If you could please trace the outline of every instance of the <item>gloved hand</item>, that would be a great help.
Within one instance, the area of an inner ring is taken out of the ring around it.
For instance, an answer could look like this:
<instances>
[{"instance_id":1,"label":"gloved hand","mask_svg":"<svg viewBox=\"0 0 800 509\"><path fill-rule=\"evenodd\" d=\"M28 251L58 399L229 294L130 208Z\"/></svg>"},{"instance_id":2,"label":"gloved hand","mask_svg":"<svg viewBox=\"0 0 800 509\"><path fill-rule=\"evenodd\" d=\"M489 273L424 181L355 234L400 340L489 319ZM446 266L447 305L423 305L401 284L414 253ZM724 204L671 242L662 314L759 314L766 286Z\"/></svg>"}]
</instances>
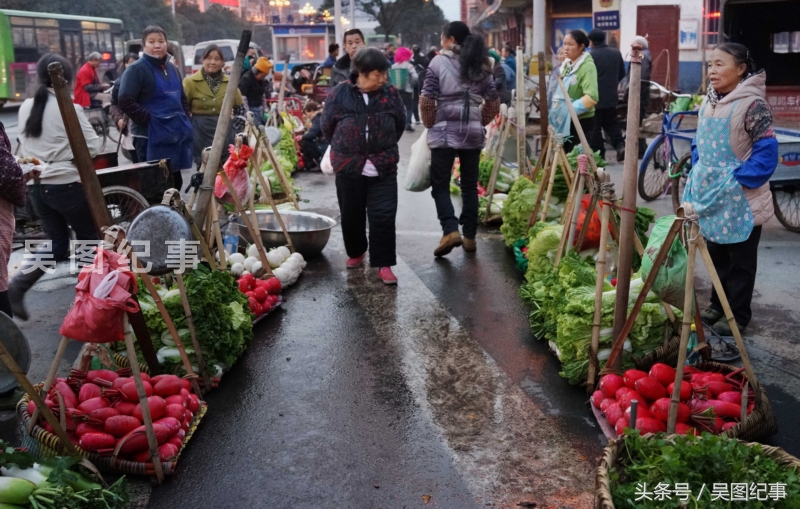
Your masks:
<instances>
[{"instance_id":1,"label":"gloved hand","mask_svg":"<svg viewBox=\"0 0 800 509\"><path fill-rule=\"evenodd\" d=\"M588 112L588 108L586 108L581 99L575 99L572 104L575 111L578 116L579 116L587 112Z\"/></svg>"}]
</instances>

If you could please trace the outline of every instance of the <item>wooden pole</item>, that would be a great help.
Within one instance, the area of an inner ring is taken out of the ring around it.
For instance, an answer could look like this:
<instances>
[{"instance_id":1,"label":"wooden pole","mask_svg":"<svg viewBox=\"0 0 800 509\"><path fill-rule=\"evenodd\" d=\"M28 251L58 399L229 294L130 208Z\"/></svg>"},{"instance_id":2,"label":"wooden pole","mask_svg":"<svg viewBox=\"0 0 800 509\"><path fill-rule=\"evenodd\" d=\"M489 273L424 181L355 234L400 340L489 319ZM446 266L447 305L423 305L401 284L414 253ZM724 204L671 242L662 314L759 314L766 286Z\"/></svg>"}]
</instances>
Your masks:
<instances>
[{"instance_id":1,"label":"wooden pole","mask_svg":"<svg viewBox=\"0 0 800 509\"><path fill-rule=\"evenodd\" d=\"M614 318L614 338L618 337L626 321L627 316L635 236L635 215L637 195L637 159L633 157L627 157L624 164L622 206L620 213L619 259L617 277L617 287ZM632 45L631 58L626 146L626 154L636 154L638 150L638 141L639 129L638 125L639 102L641 87L641 75L642 47L638 45ZM611 367L617 368L616 364Z\"/></svg>"},{"instance_id":2,"label":"wooden pole","mask_svg":"<svg viewBox=\"0 0 800 509\"><path fill-rule=\"evenodd\" d=\"M545 200L542 206L541 217L540 221L545 222L552 193L556 173L558 170L559 159L558 154L563 151L562 142L557 136L556 141L556 150L553 157L550 171ZM544 180L541 184L544 185Z\"/></svg>"},{"instance_id":3,"label":"wooden pole","mask_svg":"<svg viewBox=\"0 0 800 509\"><path fill-rule=\"evenodd\" d=\"M690 223L689 246L684 303L683 309L684 313L676 369L676 378L670 402L667 426L667 434L674 434L676 426L678 406L680 401L680 394L681 384L676 382L683 380L684 368L686 360L686 351L691 328L694 291L694 284L695 262L697 247L697 239L700 238L699 224L696 220Z\"/></svg>"},{"instance_id":4,"label":"wooden pole","mask_svg":"<svg viewBox=\"0 0 800 509\"><path fill-rule=\"evenodd\" d=\"M529 162L526 156L526 138L525 129L526 125L525 106L525 80L524 63L522 58L523 50L523 46L517 46L516 54L521 58L516 58L516 116L517 138L517 149L518 169L520 176L525 175L530 175L530 167Z\"/></svg>"},{"instance_id":5,"label":"wooden pole","mask_svg":"<svg viewBox=\"0 0 800 509\"><path fill-rule=\"evenodd\" d=\"M240 217L242 222L248 230L258 250L262 263L262 267L266 270L267 274L272 274L272 273L262 242L259 229L258 228L254 228L243 208L242 203L231 182L226 173L223 171L219 173L234 200L235 208Z\"/></svg>"},{"instance_id":6,"label":"wooden pole","mask_svg":"<svg viewBox=\"0 0 800 509\"><path fill-rule=\"evenodd\" d=\"M548 112L546 80L545 76L546 72L545 57L544 52L538 52L537 59L538 57L539 95L540 127L540 131L542 138L542 146L544 147L546 141L549 141L550 137L548 131Z\"/></svg>"},{"instance_id":7,"label":"wooden pole","mask_svg":"<svg viewBox=\"0 0 800 509\"><path fill-rule=\"evenodd\" d=\"M289 68L290 56L288 53L285 57L284 64L284 68L282 73L281 82L279 90L278 103L278 114L280 115L284 113L284 100L286 84L289 79L291 74Z\"/></svg>"},{"instance_id":8,"label":"wooden pole","mask_svg":"<svg viewBox=\"0 0 800 509\"><path fill-rule=\"evenodd\" d=\"M597 170L597 166L593 156L593 151L592 151L582 127L579 122L579 118L573 107L571 102L568 100L569 96L568 91L560 76L556 75L556 78L563 95L566 98L565 103L570 113L571 119L579 138L584 154L592 157L589 157L594 174Z\"/></svg>"},{"instance_id":9,"label":"wooden pole","mask_svg":"<svg viewBox=\"0 0 800 509\"><path fill-rule=\"evenodd\" d=\"M572 207L572 221L569 233L568 240L566 247L567 253L572 247L575 236L575 231L577 227L577 223L581 200L582 200L585 176L584 174L588 166L588 156L583 154L578 157L578 167L577 171L578 175L577 180L578 178L577 192L573 198Z\"/></svg>"},{"instance_id":10,"label":"wooden pole","mask_svg":"<svg viewBox=\"0 0 800 509\"><path fill-rule=\"evenodd\" d=\"M594 389L595 379L599 366L597 355L599 347L599 341L602 312L602 298L605 280L605 272L607 261L608 222L611 210L609 193L602 193L603 205L601 212L601 226L599 252L596 264L597 275L595 293L595 302L589 358L587 385L587 392L591 393ZM603 185L610 182L610 177L601 168L597 173L597 183L602 192Z\"/></svg>"},{"instance_id":11,"label":"wooden pole","mask_svg":"<svg viewBox=\"0 0 800 509\"><path fill-rule=\"evenodd\" d=\"M59 365L64 354L69 341L68 337L62 336L56 352L55 357L45 380L41 393L45 397L50 390L57 373ZM39 405L37 405L32 415L28 428L28 432L30 433L38 420L40 413Z\"/></svg>"},{"instance_id":12,"label":"wooden pole","mask_svg":"<svg viewBox=\"0 0 800 509\"><path fill-rule=\"evenodd\" d=\"M226 91L220 111L219 119L215 132L214 138L205 171L203 175L203 183L199 190L193 215L195 224L205 224L208 208L213 191L217 171L220 166L221 156L225 148L225 140L228 135L233 105L238 89L238 83L245 55L249 48L251 30L243 30L235 58L230 73Z\"/></svg>"},{"instance_id":13,"label":"wooden pole","mask_svg":"<svg viewBox=\"0 0 800 509\"><path fill-rule=\"evenodd\" d=\"M256 169L256 173L262 188L262 192L265 194L273 212L282 229L289 248L293 254L295 250L287 229L283 221L283 219L276 206L272 194L272 190L268 180L263 175L260 171Z\"/></svg>"},{"instance_id":14,"label":"wooden pole","mask_svg":"<svg viewBox=\"0 0 800 509\"><path fill-rule=\"evenodd\" d=\"M113 221L107 207L100 183L71 97L71 91L68 87L69 83L65 80L61 64L56 61L48 65L48 72L50 76L72 154L73 161L78 170L83 190L99 237L102 233L104 228L113 225Z\"/></svg>"},{"instance_id":15,"label":"wooden pole","mask_svg":"<svg viewBox=\"0 0 800 509\"><path fill-rule=\"evenodd\" d=\"M503 149L509 135L511 127L511 120L509 114L510 110L505 105L501 105L501 125L502 129L498 147L494 156L493 167L487 189L487 206L484 218L484 223L488 222L491 217L491 206L496 183L497 176L501 162Z\"/></svg>"}]
</instances>

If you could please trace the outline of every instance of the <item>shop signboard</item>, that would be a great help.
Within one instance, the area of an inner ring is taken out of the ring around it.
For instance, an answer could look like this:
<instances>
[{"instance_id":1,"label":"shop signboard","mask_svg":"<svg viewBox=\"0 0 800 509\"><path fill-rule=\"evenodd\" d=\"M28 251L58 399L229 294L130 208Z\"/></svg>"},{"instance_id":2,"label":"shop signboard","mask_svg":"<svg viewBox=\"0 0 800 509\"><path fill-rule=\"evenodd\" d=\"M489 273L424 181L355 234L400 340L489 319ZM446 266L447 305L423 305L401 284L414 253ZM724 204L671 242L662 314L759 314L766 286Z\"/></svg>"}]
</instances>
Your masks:
<instances>
[{"instance_id":1,"label":"shop signboard","mask_svg":"<svg viewBox=\"0 0 800 509\"><path fill-rule=\"evenodd\" d=\"M554 50L560 48L563 44L564 36L572 30L581 30L588 34L593 28L592 17L566 17L564 18L553 18L552 23L552 31L553 37L552 42Z\"/></svg>"},{"instance_id":2,"label":"shop signboard","mask_svg":"<svg viewBox=\"0 0 800 509\"><path fill-rule=\"evenodd\" d=\"M599 29L606 31L620 30L620 0L592 0L593 14L593 27Z\"/></svg>"}]
</instances>

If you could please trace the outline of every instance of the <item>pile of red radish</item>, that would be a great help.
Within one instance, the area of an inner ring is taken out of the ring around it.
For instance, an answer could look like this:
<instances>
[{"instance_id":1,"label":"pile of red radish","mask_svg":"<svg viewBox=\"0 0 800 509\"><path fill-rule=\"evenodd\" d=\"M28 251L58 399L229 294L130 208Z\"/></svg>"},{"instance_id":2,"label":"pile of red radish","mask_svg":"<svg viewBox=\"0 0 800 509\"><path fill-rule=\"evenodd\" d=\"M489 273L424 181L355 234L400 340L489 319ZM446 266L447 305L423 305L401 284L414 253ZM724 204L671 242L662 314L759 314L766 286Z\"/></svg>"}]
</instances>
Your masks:
<instances>
[{"instance_id":1,"label":"pile of red radish","mask_svg":"<svg viewBox=\"0 0 800 509\"><path fill-rule=\"evenodd\" d=\"M251 313L254 317L258 317L268 314L280 301L280 294L282 287L281 282L276 277L272 277L266 280L257 279L251 274L245 274L238 279L239 290L247 296Z\"/></svg>"},{"instance_id":2,"label":"pile of red radish","mask_svg":"<svg viewBox=\"0 0 800 509\"><path fill-rule=\"evenodd\" d=\"M130 369L118 370L94 370L84 373L74 369L68 379L58 378L46 397L45 403L59 417L62 403L66 413L65 420L68 434L71 440L85 450L109 456L119 447L118 458L146 463L149 449L148 442L144 428L141 405L134 379L129 377ZM141 375L154 430L159 446L159 456L162 461L174 461L180 451L185 435L200 407L200 399L192 391L189 381L173 375L159 375L151 378L143 372ZM54 432L50 424L40 417L38 424L50 432ZM27 410L32 416L35 409L35 404L30 401Z\"/></svg>"},{"instance_id":3,"label":"pile of red radish","mask_svg":"<svg viewBox=\"0 0 800 509\"><path fill-rule=\"evenodd\" d=\"M623 376L609 374L601 378L598 390L591 395L591 403L601 411L619 436L630 425L631 401L637 400L636 428L643 433L652 433L666 430L671 397L674 388L676 369L664 364L658 363L653 365L649 372L632 369L625 372ZM677 416L676 433L683 434L707 431L717 434L736 426L741 420L742 391L746 379L742 368L726 375L719 372L703 371L687 365L684 370L684 379L681 383ZM754 392L748 388L747 415L754 409Z\"/></svg>"}]
</instances>

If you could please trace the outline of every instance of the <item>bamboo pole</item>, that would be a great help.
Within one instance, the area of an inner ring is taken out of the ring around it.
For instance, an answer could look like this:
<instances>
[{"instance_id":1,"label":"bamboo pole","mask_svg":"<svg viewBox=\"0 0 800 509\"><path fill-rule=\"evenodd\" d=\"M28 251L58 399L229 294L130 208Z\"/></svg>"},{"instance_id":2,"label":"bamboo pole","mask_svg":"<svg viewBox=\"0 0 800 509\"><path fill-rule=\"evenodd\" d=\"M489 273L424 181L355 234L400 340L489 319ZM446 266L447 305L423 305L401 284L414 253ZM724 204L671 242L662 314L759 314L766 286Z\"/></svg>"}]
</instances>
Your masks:
<instances>
[{"instance_id":1,"label":"bamboo pole","mask_svg":"<svg viewBox=\"0 0 800 509\"><path fill-rule=\"evenodd\" d=\"M591 393L594 389L595 383L595 376L599 368L599 361L597 357L599 346L599 341L602 312L602 298L605 280L605 272L608 256L607 252L608 224L611 211L609 193L603 193L603 206L601 210L601 226L599 252L596 264L597 277L595 291L595 303L592 328L587 384L587 392ZM610 182L610 177L604 170L600 169L597 174L597 184L602 189L604 185Z\"/></svg>"},{"instance_id":2,"label":"bamboo pole","mask_svg":"<svg viewBox=\"0 0 800 509\"><path fill-rule=\"evenodd\" d=\"M260 230L253 227L251 221L247 218L240 199L226 173L223 171L219 173L234 200L235 208L243 223L247 228L258 250L262 263L262 268L264 268L268 274L272 275L272 272L265 252L260 234Z\"/></svg>"},{"instance_id":3,"label":"bamboo pole","mask_svg":"<svg viewBox=\"0 0 800 509\"><path fill-rule=\"evenodd\" d=\"M571 119L579 138L584 154L589 155L590 163L594 174L598 170L593 155L593 151L592 151L582 127L580 124L578 116L569 100L569 95L566 87L563 82L562 78L556 73L555 77L557 80L565 100L566 105L570 114Z\"/></svg>"},{"instance_id":4,"label":"bamboo pole","mask_svg":"<svg viewBox=\"0 0 800 509\"><path fill-rule=\"evenodd\" d=\"M554 184L556 172L558 171L559 158L558 153L563 151L562 144L563 142L558 138L556 138L556 152L552 160L551 169L549 175L549 180L545 197L545 200L542 207L541 217L541 221L545 222Z\"/></svg>"},{"instance_id":5,"label":"bamboo pole","mask_svg":"<svg viewBox=\"0 0 800 509\"><path fill-rule=\"evenodd\" d=\"M549 133L548 122L549 122L548 117L547 90L545 76L546 72L545 57L544 52L538 52L537 59L538 57L539 95L540 127L540 131L543 137L548 132L547 139L548 143L551 137Z\"/></svg>"},{"instance_id":6,"label":"bamboo pole","mask_svg":"<svg viewBox=\"0 0 800 509\"><path fill-rule=\"evenodd\" d=\"M690 225L689 246L684 303L683 309L684 313L676 369L676 381L683 381L684 368L686 360L686 351L691 328L694 291L695 258L698 244L697 239L700 238L699 225L698 221L692 221ZM676 426L678 406L680 402L680 394L681 384L675 382L670 402L667 426L667 434L674 434ZM691 208L687 212L691 216Z\"/></svg>"},{"instance_id":7,"label":"bamboo pole","mask_svg":"<svg viewBox=\"0 0 800 509\"><path fill-rule=\"evenodd\" d=\"M219 119L212 144L206 168L211 168L212 171L205 171L203 179L203 183L198 194L193 217L196 224L202 224L206 220L208 207L210 203L217 171L220 166L221 156L225 146L225 139L228 135L233 105L238 89L238 83L245 55L249 48L251 30L243 30L235 58L230 73L226 91L220 111Z\"/></svg>"},{"instance_id":8,"label":"bamboo pole","mask_svg":"<svg viewBox=\"0 0 800 509\"><path fill-rule=\"evenodd\" d=\"M272 193L271 185L269 183L268 179L265 178L261 172L257 170L256 172L262 187L262 193L265 194L273 212L281 227L288 245L291 252L294 253L295 249L290 237L289 233L285 225L282 217L276 206Z\"/></svg>"},{"instance_id":9,"label":"bamboo pole","mask_svg":"<svg viewBox=\"0 0 800 509\"><path fill-rule=\"evenodd\" d=\"M211 214L212 230L217 246L217 251L219 254L220 267L227 268L227 257L219 223L219 213L222 205L217 205L216 201L212 195L211 205L209 208L209 213Z\"/></svg>"},{"instance_id":10,"label":"bamboo pole","mask_svg":"<svg viewBox=\"0 0 800 509\"><path fill-rule=\"evenodd\" d=\"M571 249L574 241L580 207L579 205L582 199L586 169L588 165L588 157L585 155L580 155L578 159L578 177L577 192L573 198L572 211L572 220L566 247L567 253Z\"/></svg>"},{"instance_id":11,"label":"bamboo pole","mask_svg":"<svg viewBox=\"0 0 800 509\"><path fill-rule=\"evenodd\" d=\"M295 209L300 210L296 195L292 186L289 182L284 171L280 165L272 147L267 139L263 145L263 146L268 158L271 163L288 199L293 203Z\"/></svg>"},{"instance_id":12,"label":"bamboo pole","mask_svg":"<svg viewBox=\"0 0 800 509\"><path fill-rule=\"evenodd\" d=\"M485 224L492 218L491 211L491 206L496 183L497 176L501 162L501 158L502 152L510 132L511 126L510 111L506 105L501 105L500 115L501 117L501 126L502 130L497 150L494 155L492 171L487 189L487 202L486 211L483 222Z\"/></svg>"},{"instance_id":13,"label":"bamboo pole","mask_svg":"<svg viewBox=\"0 0 800 509\"><path fill-rule=\"evenodd\" d=\"M69 340L66 336L62 336L54 358L41 391L41 395L46 395L51 389L53 381L56 377L59 365L67 347ZM37 404L28 427L28 433L32 432L40 414L39 406Z\"/></svg>"},{"instance_id":14,"label":"bamboo pole","mask_svg":"<svg viewBox=\"0 0 800 509\"><path fill-rule=\"evenodd\" d=\"M617 280L617 297L615 305L614 324L614 338L618 337L627 317L628 305L633 257L633 246L637 237L635 233L635 216L637 193L637 159L633 157L627 157L624 165L621 219L620 225L618 275ZM638 150L638 142L639 126L638 122L639 100L641 89L641 75L642 47L638 45L633 45L631 53L629 93L626 147L626 154L635 154Z\"/></svg>"},{"instance_id":15,"label":"bamboo pole","mask_svg":"<svg viewBox=\"0 0 800 509\"><path fill-rule=\"evenodd\" d=\"M525 82L524 63L522 58L516 59L516 112L517 142L517 157L518 169L520 176L525 175L530 176L530 165L526 155L526 140L525 129L526 125L525 110ZM523 52L522 46L517 46L517 55L522 56Z\"/></svg>"}]
</instances>

